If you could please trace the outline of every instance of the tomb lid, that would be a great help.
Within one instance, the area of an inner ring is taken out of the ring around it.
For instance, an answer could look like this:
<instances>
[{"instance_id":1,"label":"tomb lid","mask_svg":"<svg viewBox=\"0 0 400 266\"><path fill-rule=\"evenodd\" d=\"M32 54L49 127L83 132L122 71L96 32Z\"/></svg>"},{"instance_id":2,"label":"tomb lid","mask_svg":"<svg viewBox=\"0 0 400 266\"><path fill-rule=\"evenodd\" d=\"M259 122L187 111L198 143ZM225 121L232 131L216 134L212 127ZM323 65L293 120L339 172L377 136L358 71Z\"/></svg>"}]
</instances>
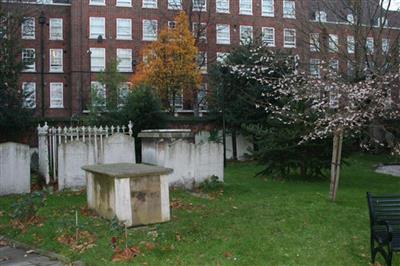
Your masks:
<instances>
[{"instance_id":1,"label":"tomb lid","mask_svg":"<svg viewBox=\"0 0 400 266\"><path fill-rule=\"evenodd\" d=\"M169 168L166 168L154 165L144 164L120 163L115 163L113 164L103 164L91 165L83 166L82 169L88 172L96 174L100 174L116 178L129 178L136 177L153 176L170 174L173 170Z\"/></svg>"},{"instance_id":2,"label":"tomb lid","mask_svg":"<svg viewBox=\"0 0 400 266\"><path fill-rule=\"evenodd\" d=\"M138 135L138 137L143 138L169 138L176 139L189 138L193 138L193 133L192 135L191 129L154 129L152 130L145 130L141 131Z\"/></svg>"}]
</instances>

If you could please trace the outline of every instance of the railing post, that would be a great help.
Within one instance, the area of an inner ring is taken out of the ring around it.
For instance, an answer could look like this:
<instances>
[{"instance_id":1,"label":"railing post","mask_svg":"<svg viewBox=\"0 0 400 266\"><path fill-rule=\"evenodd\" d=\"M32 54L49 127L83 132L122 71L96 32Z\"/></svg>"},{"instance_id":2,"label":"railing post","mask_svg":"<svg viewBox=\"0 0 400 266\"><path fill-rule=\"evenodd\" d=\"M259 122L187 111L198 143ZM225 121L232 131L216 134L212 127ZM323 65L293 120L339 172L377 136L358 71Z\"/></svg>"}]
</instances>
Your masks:
<instances>
[{"instance_id":1,"label":"railing post","mask_svg":"<svg viewBox=\"0 0 400 266\"><path fill-rule=\"evenodd\" d=\"M39 173L45 178L46 182L46 184L50 184L49 165L49 149L48 134L48 130L49 128L46 121L43 127L39 124L37 128L38 134L38 139L39 161Z\"/></svg>"}]
</instances>

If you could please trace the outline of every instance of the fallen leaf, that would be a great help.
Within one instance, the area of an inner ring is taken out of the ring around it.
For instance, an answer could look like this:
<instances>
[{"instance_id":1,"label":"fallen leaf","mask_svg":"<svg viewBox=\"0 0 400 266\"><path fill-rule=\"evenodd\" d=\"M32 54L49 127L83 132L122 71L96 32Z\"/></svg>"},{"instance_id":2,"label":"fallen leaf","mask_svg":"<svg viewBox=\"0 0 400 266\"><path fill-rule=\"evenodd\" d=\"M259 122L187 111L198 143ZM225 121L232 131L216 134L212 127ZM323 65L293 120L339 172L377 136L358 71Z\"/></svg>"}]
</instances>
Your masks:
<instances>
[{"instance_id":1,"label":"fallen leaf","mask_svg":"<svg viewBox=\"0 0 400 266\"><path fill-rule=\"evenodd\" d=\"M5 240L0 240L0 246L7 246L8 244L9 243Z\"/></svg>"},{"instance_id":2,"label":"fallen leaf","mask_svg":"<svg viewBox=\"0 0 400 266\"><path fill-rule=\"evenodd\" d=\"M76 241L76 237L66 233L58 237L57 240L59 242L70 247L73 250L77 252L82 253L88 249L89 249L95 246L96 239L95 235L87 231L79 231L78 240L79 241Z\"/></svg>"},{"instance_id":3,"label":"fallen leaf","mask_svg":"<svg viewBox=\"0 0 400 266\"><path fill-rule=\"evenodd\" d=\"M180 234L176 233L176 241L181 241L181 237Z\"/></svg>"},{"instance_id":4,"label":"fallen leaf","mask_svg":"<svg viewBox=\"0 0 400 266\"><path fill-rule=\"evenodd\" d=\"M126 249L122 251L118 248L119 249L115 249L114 255L112 257L112 262L128 262L132 260L132 259L140 254L140 250L139 247L135 246L131 247Z\"/></svg>"},{"instance_id":5,"label":"fallen leaf","mask_svg":"<svg viewBox=\"0 0 400 266\"><path fill-rule=\"evenodd\" d=\"M224 252L224 257L229 258L233 256L234 255L230 252Z\"/></svg>"},{"instance_id":6,"label":"fallen leaf","mask_svg":"<svg viewBox=\"0 0 400 266\"><path fill-rule=\"evenodd\" d=\"M148 251L152 251L155 247L155 244L150 242L146 242L145 246Z\"/></svg>"},{"instance_id":7,"label":"fallen leaf","mask_svg":"<svg viewBox=\"0 0 400 266\"><path fill-rule=\"evenodd\" d=\"M36 253L35 252L34 250L29 250L25 252L27 253L26 254Z\"/></svg>"}]
</instances>

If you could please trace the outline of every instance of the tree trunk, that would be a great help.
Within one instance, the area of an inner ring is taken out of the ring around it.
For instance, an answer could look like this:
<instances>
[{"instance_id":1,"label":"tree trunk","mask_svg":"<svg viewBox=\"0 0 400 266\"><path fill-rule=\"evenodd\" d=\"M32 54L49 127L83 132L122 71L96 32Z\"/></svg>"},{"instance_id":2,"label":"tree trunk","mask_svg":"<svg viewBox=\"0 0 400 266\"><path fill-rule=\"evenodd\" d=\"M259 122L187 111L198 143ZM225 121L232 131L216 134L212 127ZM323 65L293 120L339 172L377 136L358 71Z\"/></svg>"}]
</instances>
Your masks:
<instances>
[{"instance_id":1,"label":"tree trunk","mask_svg":"<svg viewBox=\"0 0 400 266\"><path fill-rule=\"evenodd\" d=\"M336 201L336 197L338 188L340 174L341 158L342 148L343 136L343 132L340 128L334 133L333 144L332 158L331 169L331 174L330 193L330 197L332 201Z\"/></svg>"},{"instance_id":2,"label":"tree trunk","mask_svg":"<svg viewBox=\"0 0 400 266\"><path fill-rule=\"evenodd\" d=\"M237 136L236 132L237 133L235 128L233 128L232 131L232 159L235 161L237 161L238 158L237 153Z\"/></svg>"}]
</instances>

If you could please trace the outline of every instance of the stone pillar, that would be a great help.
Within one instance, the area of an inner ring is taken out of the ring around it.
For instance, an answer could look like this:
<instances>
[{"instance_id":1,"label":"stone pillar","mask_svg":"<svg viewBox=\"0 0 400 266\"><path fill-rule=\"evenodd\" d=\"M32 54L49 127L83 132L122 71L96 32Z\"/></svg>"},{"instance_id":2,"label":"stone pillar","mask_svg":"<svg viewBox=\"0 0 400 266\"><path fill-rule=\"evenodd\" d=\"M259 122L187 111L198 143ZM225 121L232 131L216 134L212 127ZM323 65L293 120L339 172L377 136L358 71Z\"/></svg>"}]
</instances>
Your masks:
<instances>
[{"instance_id":1,"label":"stone pillar","mask_svg":"<svg viewBox=\"0 0 400 266\"><path fill-rule=\"evenodd\" d=\"M48 144L49 146L48 139L48 130L49 128L46 121L45 126L41 127L40 124L37 129L38 133L38 145L39 165L39 172L44 178L45 176L46 184L49 184L50 180L49 169L49 157Z\"/></svg>"}]
</instances>

